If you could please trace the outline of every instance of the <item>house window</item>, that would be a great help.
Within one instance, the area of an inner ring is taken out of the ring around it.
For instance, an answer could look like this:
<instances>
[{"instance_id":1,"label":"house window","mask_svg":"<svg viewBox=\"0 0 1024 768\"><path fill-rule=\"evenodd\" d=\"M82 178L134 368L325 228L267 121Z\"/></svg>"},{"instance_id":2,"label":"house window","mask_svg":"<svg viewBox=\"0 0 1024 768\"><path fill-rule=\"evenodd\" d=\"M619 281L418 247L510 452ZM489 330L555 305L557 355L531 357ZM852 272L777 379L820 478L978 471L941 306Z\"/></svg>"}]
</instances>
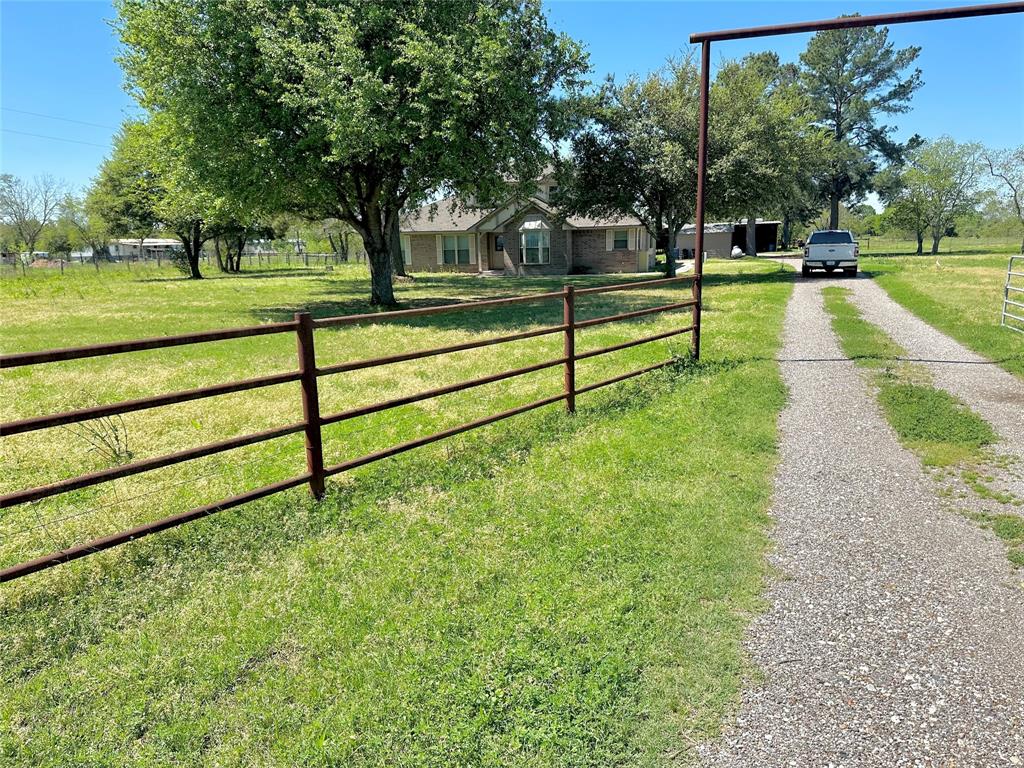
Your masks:
<instances>
[{"instance_id":1,"label":"house window","mask_svg":"<svg viewBox=\"0 0 1024 768\"><path fill-rule=\"evenodd\" d=\"M495 235L495 252L504 252L504 239L503 235Z\"/></svg>"},{"instance_id":2,"label":"house window","mask_svg":"<svg viewBox=\"0 0 1024 768\"><path fill-rule=\"evenodd\" d=\"M412 261L411 256L411 250L410 241L408 236L400 236L400 246L404 265L411 265Z\"/></svg>"},{"instance_id":3,"label":"house window","mask_svg":"<svg viewBox=\"0 0 1024 768\"><path fill-rule=\"evenodd\" d=\"M615 230L613 234L613 250L624 250L628 249L628 230Z\"/></svg>"},{"instance_id":4,"label":"house window","mask_svg":"<svg viewBox=\"0 0 1024 768\"><path fill-rule=\"evenodd\" d=\"M550 231L526 231L521 233L521 261L525 264L550 264Z\"/></svg>"},{"instance_id":5,"label":"house window","mask_svg":"<svg viewBox=\"0 0 1024 768\"><path fill-rule=\"evenodd\" d=\"M470 236L466 235L456 235L452 236L446 235L443 239L443 263L446 265L468 265L470 262Z\"/></svg>"},{"instance_id":6,"label":"house window","mask_svg":"<svg viewBox=\"0 0 1024 768\"><path fill-rule=\"evenodd\" d=\"M548 196L549 198L556 194L559 188L559 184L551 184L548 188Z\"/></svg>"}]
</instances>

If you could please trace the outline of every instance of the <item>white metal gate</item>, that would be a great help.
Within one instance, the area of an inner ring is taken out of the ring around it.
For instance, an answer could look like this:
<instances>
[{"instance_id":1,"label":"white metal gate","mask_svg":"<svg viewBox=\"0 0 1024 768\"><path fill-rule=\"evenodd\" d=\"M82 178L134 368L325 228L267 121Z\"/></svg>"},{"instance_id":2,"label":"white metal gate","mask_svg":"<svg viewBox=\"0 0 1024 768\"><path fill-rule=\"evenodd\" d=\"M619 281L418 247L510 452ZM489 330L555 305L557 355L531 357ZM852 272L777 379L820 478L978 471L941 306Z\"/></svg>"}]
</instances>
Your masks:
<instances>
[{"instance_id":1,"label":"white metal gate","mask_svg":"<svg viewBox=\"0 0 1024 768\"><path fill-rule=\"evenodd\" d=\"M1001 326L1024 334L1024 255L1010 257L1004 291L1004 300L1001 315Z\"/></svg>"}]
</instances>

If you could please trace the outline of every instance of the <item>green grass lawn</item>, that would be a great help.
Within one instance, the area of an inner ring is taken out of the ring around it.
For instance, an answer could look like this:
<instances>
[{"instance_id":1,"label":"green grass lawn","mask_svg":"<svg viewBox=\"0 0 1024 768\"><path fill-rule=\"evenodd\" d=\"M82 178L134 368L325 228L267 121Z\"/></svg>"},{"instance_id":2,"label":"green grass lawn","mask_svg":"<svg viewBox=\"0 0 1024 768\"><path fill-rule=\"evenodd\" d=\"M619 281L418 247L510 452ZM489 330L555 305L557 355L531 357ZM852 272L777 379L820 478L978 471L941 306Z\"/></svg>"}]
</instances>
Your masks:
<instances>
[{"instance_id":1,"label":"green grass lawn","mask_svg":"<svg viewBox=\"0 0 1024 768\"><path fill-rule=\"evenodd\" d=\"M0 757L10 765L659 765L686 754L693 742L716 732L742 681L741 631L759 603L778 414L785 396L775 361L791 275L771 263L709 262L703 361L581 397L575 418L552 407L358 470L333 482L327 500L316 505L297 490L6 585L0 591ZM323 272L279 272L192 283L165 275L68 277L42 274L4 281L4 349L11 352L285 319L302 308L323 316L366 310L362 267ZM74 498L7 511L0 522L0 561L5 564L301 471L302 441L286 439L73 494ZM3 420L293 368L294 338L283 335L4 372ZM561 373L556 369L342 424L324 434L329 463L559 391ZM138 458L299 419L296 385L124 416L130 450ZM320 381L324 413L558 356L561 340L554 336ZM554 303L316 333L320 364L448 343L558 321L561 307ZM96 469L111 460L65 429L5 439L6 490ZM398 290L409 307L549 289L562 282L426 275ZM686 351L683 337L580 363L580 385ZM580 332L580 351L688 323L685 313ZM609 294L580 301L579 319L674 300L681 288ZM573 278L583 286L617 278Z\"/></svg>"},{"instance_id":2,"label":"green grass lawn","mask_svg":"<svg viewBox=\"0 0 1024 768\"><path fill-rule=\"evenodd\" d=\"M927 322L976 352L994 361L1010 372L1024 378L1024 336L1000 326L1000 313L1009 256L991 255L904 257L890 259L861 258L861 270L871 274L893 299Z\"/></svg>"}]
</instances>

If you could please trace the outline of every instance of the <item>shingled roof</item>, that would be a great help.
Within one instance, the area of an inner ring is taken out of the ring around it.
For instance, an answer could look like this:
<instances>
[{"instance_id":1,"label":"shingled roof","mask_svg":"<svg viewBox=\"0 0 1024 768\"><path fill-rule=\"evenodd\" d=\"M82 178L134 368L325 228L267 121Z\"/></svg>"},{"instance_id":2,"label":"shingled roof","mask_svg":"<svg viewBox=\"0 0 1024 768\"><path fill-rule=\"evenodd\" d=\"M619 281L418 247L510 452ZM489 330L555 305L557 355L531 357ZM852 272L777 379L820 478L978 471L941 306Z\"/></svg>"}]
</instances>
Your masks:
<instances>
[{"instance_id":1,"label":"shingled roof","mask_svg":"<svg viewBox=\"0 0 1024 768\"><path fill-rule=\"evenodd\" d=\"M454 197L449 197L426 205L402 217L400 229L404 233L428 233L470 231L477 224L490 215L494 209L467 206ZM566 219L569 226L578 229L640 226L641 222L634 217L604 218L596 218L580 216L573 216ZM523 207L534 204L548 210L547 203L531 198L523 203Z\"/></svg>"}]
</instances>

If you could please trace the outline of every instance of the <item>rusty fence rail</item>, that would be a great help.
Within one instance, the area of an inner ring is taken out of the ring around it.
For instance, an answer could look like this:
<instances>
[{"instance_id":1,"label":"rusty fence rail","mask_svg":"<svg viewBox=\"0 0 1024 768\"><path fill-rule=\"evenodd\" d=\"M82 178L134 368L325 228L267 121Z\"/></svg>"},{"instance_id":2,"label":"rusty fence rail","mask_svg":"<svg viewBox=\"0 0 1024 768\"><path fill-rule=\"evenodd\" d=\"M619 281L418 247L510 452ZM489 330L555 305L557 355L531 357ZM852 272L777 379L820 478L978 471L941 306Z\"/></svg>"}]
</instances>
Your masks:
<instances>
[{"instance_id":1,"label":"rusty fence rail","mask_svg":"<svg viewBox=\"0 0 1024 768\"><path fill-rule=\"evenodd\" d=\"M667 366L671 359L582 387L576 385L576 362L690 332L692 351L698 349L700 276L692 275L579 289L567 284L561 291L400 311L313 319L309 313L297 313L292 321L191 334L0 356L0 368L5 369L272 334L295 333L299 369L233 382L13 421L0 425L0 435L6 436L291 382L300 383L303 421L251 434L238 436L69 478L46 485L19 490L0 496L0 510L118 479L298 433L304 434L307 470L304 474L35 558L0 570L0 582L9 581L307 483L314 498L322 498L328 477L554 403L564 402L568 412L574 412L576 396ZM563 368L563 390L554 395L330 466L323 463L322 427L347 420L555 367ZM556 300L563 304L563 323L526 331L428 349L317 367L314 330ZM554 334L563 334L563 356L546 361L331 414L321 415L317 383L322 377ZM688 300L581 321L575 319L576 297L604 293L675 285L689 281L692 295ZM579 329L691 308L690 325L581 353L575 351L576 333Z\"/></svg>"}]
</instances>

